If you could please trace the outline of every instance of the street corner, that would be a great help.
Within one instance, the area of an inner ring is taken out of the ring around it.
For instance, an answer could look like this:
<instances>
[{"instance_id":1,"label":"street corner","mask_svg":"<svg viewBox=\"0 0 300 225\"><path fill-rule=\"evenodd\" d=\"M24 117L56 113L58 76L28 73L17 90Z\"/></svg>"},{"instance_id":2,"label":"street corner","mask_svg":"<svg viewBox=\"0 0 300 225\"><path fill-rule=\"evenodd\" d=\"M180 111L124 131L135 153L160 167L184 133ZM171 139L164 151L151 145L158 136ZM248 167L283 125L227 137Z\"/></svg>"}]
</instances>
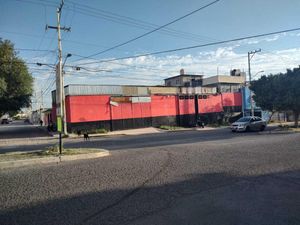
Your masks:
<instances>
[{"instance_id":1,"label":"street corner","mask_svg":"<svg viewBox=\"0 0 300 225\"><path fill-rule=\"evenodd\" d=\"M8 160L4 161L0 161L0 171L2 170L29 166L35 166L49 164L58 164L71 161L80 160L94 159L104 157L111 155L109 151L104 149L93 149L93 152L73 154L64 154L64 153L60 155L52 155L41 157L36 157L40 155L40 151L34 152L29 152L13 153L5 154Z\"/></svg>"}]
</instances>

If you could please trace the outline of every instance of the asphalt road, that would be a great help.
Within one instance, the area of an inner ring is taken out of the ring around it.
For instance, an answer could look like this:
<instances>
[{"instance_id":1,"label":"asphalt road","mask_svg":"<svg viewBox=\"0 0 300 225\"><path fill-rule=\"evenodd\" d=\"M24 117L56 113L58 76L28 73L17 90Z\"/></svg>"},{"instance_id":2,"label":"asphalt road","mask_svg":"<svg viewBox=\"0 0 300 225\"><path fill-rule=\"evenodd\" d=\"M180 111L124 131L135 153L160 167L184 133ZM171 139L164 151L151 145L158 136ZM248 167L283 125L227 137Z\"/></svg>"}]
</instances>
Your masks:
<instances>
[{"instance_id":1,"label":"asphalt road","mask_svg":"<svg viewBox=\"0 0 300 225\"><path fill-rule=\"evenodd\" d=\"M49 137L49 135L44 131L40 129L39 129L35 126L28 123L23 123L25 122L20 120L18 121L13 121L12 123L8 124L0 124L0 141L4 141L4 140L13 138L15 139L32 138Z\"/></svg>"},{"instance_id":2,"label":"asphalt road","mask_svg":"<svg viewBox=\"0 0 300 225\"><path fill-rule=\"evenodd\" d=\"M70 145L99 146L113 151L111 156L97 159L68 162L55 165L37 166L0 171L0 224L85 224L136 224L167 224L190 224L228 225L247 224L300 224L300 134L260 134L253 133L233 134L225 129L211 131L191 131L91 140L90 142L74 141Z\"/></svg>"},{"instance_id":3,"label":"asphalt road","mask_svg":"<svg viewBox=\"0 0 300 225\"><path fill-rule=\"evenodd\" d=\"M191 143L201 143L209 141L218 140L230 141L230 139L238 137L255 137L260 134L255 132L245 133L231 133L227 127L222 129L210 130L192 130L169 132L150 134L146 134L134 136L117 136L95 137L91 137L89 141L84 141L83 138L73 139L63 139L65 149L66 148L103 148L109 150L116 150L133 149L149 147L159 147L178 144ZM29 125L24 125L16 125L11 128L11 132L7 136L7 140L12 139L8 144L2 144L0 139L0 154L3 153L21 151L32 151L43 150L47 148L58 144L58 139L51 138L49 137L41 141L40 137L47 137L47 133L35 126ZM267 130L271 130L272 128L268 126ZM24 138L15 138L19 136ZM14 135L13 131L17 132ZM1 127L0 132L1 134Z\"/></svg>"}]
</instances>

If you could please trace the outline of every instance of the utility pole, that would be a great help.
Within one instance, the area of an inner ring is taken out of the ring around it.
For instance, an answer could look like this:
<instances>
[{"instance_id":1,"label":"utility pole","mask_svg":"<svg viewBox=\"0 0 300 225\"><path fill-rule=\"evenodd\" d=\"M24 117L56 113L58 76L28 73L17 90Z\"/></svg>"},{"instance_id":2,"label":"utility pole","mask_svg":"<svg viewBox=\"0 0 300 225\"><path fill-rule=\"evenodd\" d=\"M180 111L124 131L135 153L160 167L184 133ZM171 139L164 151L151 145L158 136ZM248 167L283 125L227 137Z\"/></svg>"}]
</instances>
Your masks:
<instances>
[{"instance_id":1,"label":"utility pole","mask_svg":"<svg viewBox=\"0 0 300 225\"><path fill-rule=\"evenodd\" d=\"M62 56L61 33L61 30L69 32L71 28L63 27L61 27L60 22L61 18L61 14L64 3L64 0L62 0L61 4L60 5L57 9L57 26L50 26L46 25L46 30L49 29L53 29L57 30L58 38L58 56L59 60L57 65L56 66L56 100L57 114L58 120L62 120L63 121L58 121L57 120L58 126L61 122L63 126L62 128L59 132L60 138L60 154L61 152L61 133L67 134L66 118L65 107L64 85L63 75Z\"/></svg>"},{"instance_id":2,"label":"utility pole","mask_svg":"<svg viewBox=\"0 0 300 225\"><path fill-rule=\"evenodd\" d=\"M248 53L248 66L249 82L249 87L251 84L251 71L250 62L252 58L255 54L255 53L260 52L261 52L261 49L259 49L249 52ZM250 89L250 98L251 112L251 116L254 116L254 108L253 103L252 92Z\"/></svg>"}]
</instances>

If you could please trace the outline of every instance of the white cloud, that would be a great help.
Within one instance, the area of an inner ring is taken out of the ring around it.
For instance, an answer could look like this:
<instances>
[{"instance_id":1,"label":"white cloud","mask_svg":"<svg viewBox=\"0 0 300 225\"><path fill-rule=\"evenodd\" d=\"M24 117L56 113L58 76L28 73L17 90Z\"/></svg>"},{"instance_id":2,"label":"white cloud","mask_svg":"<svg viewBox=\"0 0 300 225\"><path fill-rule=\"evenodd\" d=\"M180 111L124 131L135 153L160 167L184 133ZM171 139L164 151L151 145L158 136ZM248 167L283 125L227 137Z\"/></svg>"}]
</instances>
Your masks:
<instances>
[{"instance_id":1,"label":"white cloud","mask_svg":"<svg viewBox=\"0 0 300 225\"><path fill-rule=\"evenodd\" d=\"M220 47L213 51L202 51L193 55L191 54L181 55L175 54L163 56L146 56L139 58L126 59L117 61L101 63L81 65L89 71L83 70L77 71L69 68L65 77L65 85L73 83L80 84L114 84L159 85L163 84L163 79L171 76L178 75L181 68L183 68L187 74L203 74L207 76L217 75L217 71L221 74L229 74L230 70L236 68L247 71L247 54L243 53L238 53L237 46L232 46L228 47ZM270 52L263 49L252 58L251 65L253 75L259 71L264 70L265 74L285 72L287 68L297 67L299 63L300 53L300 48L287 49ZM46 72L36 75L37 80L35 87L37 90L44 86L49 73ZM94 62L94 60L84 60L80 63L87 63ZM113 72L96 72L102 69L110 70ZM257 75L258 78L262 73ZM47 97L50 98L50 93Z\"/></svg>"}]
</instances>

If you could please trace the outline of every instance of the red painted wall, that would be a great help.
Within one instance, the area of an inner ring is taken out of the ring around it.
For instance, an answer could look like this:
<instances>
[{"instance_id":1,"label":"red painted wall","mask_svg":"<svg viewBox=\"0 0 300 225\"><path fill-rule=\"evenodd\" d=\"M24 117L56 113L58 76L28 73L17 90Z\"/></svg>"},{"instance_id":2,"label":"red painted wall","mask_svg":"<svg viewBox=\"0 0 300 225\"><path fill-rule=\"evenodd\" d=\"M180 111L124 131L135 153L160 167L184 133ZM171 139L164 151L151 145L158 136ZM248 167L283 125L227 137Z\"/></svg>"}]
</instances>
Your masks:
<instances>
[{"instance_id":1,"label":"red painted wall","mask_svg":"<svg viewBox=\"0 0 300 225\"><path fill-rule=\"evenodd\" d=\"M112 117L113 121L115 119L121 119L140 118L151 117L151 103L135 103L128 102L124 103L118 103L118 106L111 106Z\"/></svg>"},{"instance_id":2,"label":"red painted wall","mask_svg":"<svg viewBox=\"0 0 300 225\"><path fill-rule=\"evenodd\" d=\"M109 102L110 100L110 96L67 96L66 99L67 122L86 122L91 121L110 120L110 106Z\"/></svg>"},{"instance_id":3,"label":"red painted wall","mask_svg":"<svg viewBox=\"0 0 300 225\"><path fill-rule=\"evenodd\" d=\"M56 110L56 106L54 105L52 105L52 109L51 114L53 124L54 122L55 124L57 119Z\"/></svg>"},{"instance_id":4,"label":"red painted wall","mask_svg":"<svg viewBox=\"0 0 300 225\"><path fill-rule=\"evenodd\" d=\"M205 99L198 99L198 105L199 113L206 113L221 112L223 111L222 100L221 95L210 95Z\"/></svg>"},{"instance_id":5,"label":"red painted wall","mask_svg":"<svg viewBox=\"0 0 300 225\"><path fill-rule=\"evenodd\" d=\"M223 106L242 106L242 94L240 93L222 93L222 100Z\"/></svg>"},{"instance_id":6,"label":"red painted wall","mask_svg":"<svg viewBox=\"0 0 300 225\"><path fill-rule=\"evenodd\" d=\"M76 122L99 121L114 119L143 118L148 117L171 116L190 114L194 114L195 110L194 99L178 99L178 96L159 96L155 95L151 97L151 103L134 103L128 102L118 103L118 106L110 106L110 96L67 96L66 99L67 122ZM221 95L213 95L207 96L207 99L198 99L199 109L199 113L204 113L223 112L223 106L242 106L242 100L241 93L224 93ZM52 114L53 122L56 122L56 107L52 106Z\"/></svg>"},{"instance_id":7,"label":"red painted wall","mask_svg":"<svg viewBox=\"0 0 300 225\"><path fill-rule=\"evenodd\" d=\"M193 99L179 99L179 113L180 115L191 114L195 114L195 100Z\"/></svg>"},{"instance_id":8,"label":"red painted wall","mask_svg":"<svg viewBox=\"0 0 300 225\"><path fill-rule=\"evenodd\" d=\"M152 117L165 116L176 116L178 111L178 101L177 96L151 96L151 111Z\"/></svg>"},{"instance_id":9,"label":"red painted wall","mask_svg":"<svg viewBox=\"0 0 300 225\"><path fill-rule=\"evenodd\" d=\"M131 108L131 103L118 103L118 106L111 106L111 115L113 120L122 119L126 119L131 118L133 117L132 106Z\"/></svg>"}]
</instances>

